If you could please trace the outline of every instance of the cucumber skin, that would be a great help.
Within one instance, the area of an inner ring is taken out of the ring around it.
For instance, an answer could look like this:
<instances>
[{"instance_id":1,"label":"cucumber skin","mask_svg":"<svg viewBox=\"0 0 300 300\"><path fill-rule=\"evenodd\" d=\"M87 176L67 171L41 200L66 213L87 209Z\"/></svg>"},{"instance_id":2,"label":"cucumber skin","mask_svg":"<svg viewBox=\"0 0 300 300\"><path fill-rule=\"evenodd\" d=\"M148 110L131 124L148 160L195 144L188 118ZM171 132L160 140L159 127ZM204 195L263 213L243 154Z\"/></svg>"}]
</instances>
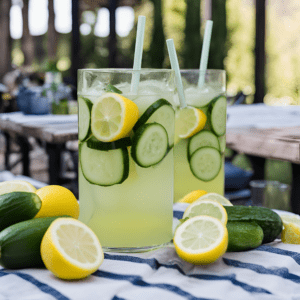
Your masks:
<instances>
[{"instance_id":1,"label":"cucumber skin","mask_svg":"<svg viewBox=\"0 0 300 300\"><path fill-rule=\"evenodd\" d=\"M214 133L219 137L220 136L224 135L226 132L226 125L224 131L221 135L215 132L214 128L211 121L212 116L212 111L216 102L221 98L227 98L223 95L221 95L216 97L209 103L209 106L207 114L208 124L208 128L206 128L210 130ZM226 115L226 112L225 113Z\"/></svg>"},{"instance_id":2,"label":"cucumber skin","mask_svg":"<svg viewBox=\"0 0 300 300\"><path fill-rule=\"evenodd\" d=\"M37 194L29 192L12 192L0 195L0 231L1 231L10 226L16 223L34 218L40 209L42 204L41 200Z\"/></svg>"},{"instance_id":3,"label":"cucumber skin","mask_svg":"<svg viewBox=\"0 0 300 300\"><path fill-rule=\"evenodd\" d=\"M50 217L40 218L24 221L10 226L0 233L0 264L4 267L10 269L32 268L37 267L45 267L40 254L40 247L43 236L52 222L58 218L65 217L70 217L68 216L61 216L57 217Z\"/></svg>"},{"instance_id":4,"label":"cucumber skin","mask_svg":"<svg viewBox=\"0 0 300 300\"><path fill-rule=\"evenodd\" d=\"M282 230L283 224L281 219L279 215L270 209L269 208L253 206L245 207L247 206L234 205L236 206L224 206L227 212L228 218L228 222L233 221L253 221L257 223L263 230L264 236L262 243L269 243L275 240Z\"/></svg>"},{"instance_id":5,"label":"cucumber skin","mask_svg":"<svg viewBox=\"0 0 300 300\"><path fill-rule=\"evenodd\" d=\"M228 243L227 252L232 252L245 251L257 248L262 244L263 238L264 236L262 228L255 222L251 222L229 221L226 226L228 231Z\"/></svg>"},{"instance_id":6,"label":"cucumber skin","mask_svg":"<svg viewBox=\"0 0 300 300\"><path fill-rule=\"evenodd\" d=\"M144 125L147 121L158 108L164 105L168 105L172 107L172 105L166 100L162 98L153 103L142 115L138 120L134 126L133 129L135 131L142 125Z\"/></svg>"},{"instance_id":7,"label":"cucumber skin","mask_svg":"<svg viewBox=\"0 0 300 300\"><path fill-rule=\"evenodd\" d=\"M85 102L87 105L89 109L90 115L89 124L89 128L87 133L85 137L81 140L80 141L82 142L86 140L92 135L91 128L91 111L93 104L93 102L87 98L85 97L80 97L84 100L81 101L85 101ZM79 119L78 122L78 135L79 133L79 129L80 131L79 124Z\"/></svg>"}]
</instances>

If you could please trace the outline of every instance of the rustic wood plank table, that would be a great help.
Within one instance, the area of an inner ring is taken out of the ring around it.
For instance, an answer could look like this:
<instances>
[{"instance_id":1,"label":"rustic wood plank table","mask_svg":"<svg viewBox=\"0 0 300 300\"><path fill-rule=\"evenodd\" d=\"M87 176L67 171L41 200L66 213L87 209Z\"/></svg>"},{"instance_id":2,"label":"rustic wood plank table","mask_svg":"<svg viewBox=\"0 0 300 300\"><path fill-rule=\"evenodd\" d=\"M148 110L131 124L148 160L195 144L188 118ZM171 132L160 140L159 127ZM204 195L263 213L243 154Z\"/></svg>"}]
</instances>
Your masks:
<instances>
[{"instance_id":1,"label":"rustic wood plank table","mask_svg":"<svg viewBox=\"0 0 300 300\"><path fill-rule=\"evenodd\" d=\"M248 155L253 165L255 175L255 179L263 179L264 173L264 167L265 159L274 159L291 162L292 167L293 178L291 196L291 208L294 213L300 214L300 107L293 106L289 107L270 107L263 105L242 105L235 107L228 107L228 118L226 138L227 147L239 153L244 153Z\"/></svg>"},{"instance_id":2,"label":"rustic wood plank table","mask_svg":"<svg viewBox=\"0 0 300 300\"><path fill-rule=\"evenodd\" d=\"M62 151L65 147L65 144L70 141L76 141L78 138L78 120L77 115L25 115L19 111L15 113L8 113L0 114L0 129L4 134L6 138L6 154L5 152L6 169L8 169L9 148L9 140L11 135L15 135L20 145L22 155L23 175L30 176L29 165L29 153L30 149L29 145L28 138L32 137L40 141L45 147L48 157L49 184L60 184L61 158Z\"/></svg>"}]
</instances>

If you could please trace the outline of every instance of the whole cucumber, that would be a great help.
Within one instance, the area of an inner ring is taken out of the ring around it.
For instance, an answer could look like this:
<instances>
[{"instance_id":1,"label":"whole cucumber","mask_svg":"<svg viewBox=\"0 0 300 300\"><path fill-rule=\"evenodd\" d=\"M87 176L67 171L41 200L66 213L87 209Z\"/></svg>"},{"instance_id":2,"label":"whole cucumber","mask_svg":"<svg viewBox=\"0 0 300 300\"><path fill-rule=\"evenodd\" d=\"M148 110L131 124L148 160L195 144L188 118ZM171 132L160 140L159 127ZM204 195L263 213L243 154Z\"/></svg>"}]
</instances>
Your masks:
<instances>
[{"instance_id":1,"label":"whole cucumber","mask_svg":"<svg viewBox=\"0 0 300 300\"><path fill-rule=\"evenodd\" d=\"M270 209L269 208L254 206L249 206L249 207L238 205L233 206L224 206L227 212L228 218L228 222L233 221L253 221L259 225L263 229L264 237L262 243L268 243L274 241L281 232L283 227L282 221L279 215Z\"/></svg>"},{"instance_id":2,"label":"whole cucumber","mask_svg":"<svg viewBox=\"0 0 300 300\"><path fill-rule=\"evenodd\" d=\"M43 236L53 221L60 217L46 217L44 218L38 218L25 221L9 226L0 233L0 265L9 269L17 269L35 267L44 267L40 252L40 247Z\"/></svg>"},{"instance_id":3,"label":"whole cucumber","mask_svg":"<svg viewBox=\"0 0 300 300\"><path fill-rule=\"evenodd\" d=\"M9 226L19 222L31 219L37 214L40 209L42 204L41 200L37 194L29 192L11 192L4 194L0 195L0 232L4 229Z\"/></svg>"},{"instance_id":4,"label":"whole cucumber","mask_svg":"<svg viewBox=\"0 0 300 300\"><path fill-rule=\"evenodd\" d=\"M248 222L230 221L227 223L228 237L228 243L227 252L245 251L256 248L262 244L263 238L264 236L262 228L254 222Z\"/></svg>"}]
</instances>

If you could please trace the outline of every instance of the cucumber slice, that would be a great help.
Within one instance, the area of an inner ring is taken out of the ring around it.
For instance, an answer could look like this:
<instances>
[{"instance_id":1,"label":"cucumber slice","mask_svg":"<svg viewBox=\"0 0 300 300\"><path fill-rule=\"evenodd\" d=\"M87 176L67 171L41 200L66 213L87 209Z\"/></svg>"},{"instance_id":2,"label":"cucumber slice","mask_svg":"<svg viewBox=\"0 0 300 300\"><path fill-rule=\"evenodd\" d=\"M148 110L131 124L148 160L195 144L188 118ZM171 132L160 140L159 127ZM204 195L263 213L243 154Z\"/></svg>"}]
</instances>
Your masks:
<instances>
[{"instance_id":1,"label":"cucumber slice","mask_svg":"<svg viewBox=\"0 0 300 300\"><path fill-rule=\"evenodd\" d=\"M79 113L78 128L78 137L80 141L83 141L87 139L91 134L91 111L93 104L88 98L83 97L79 97L78 100L78 109Z\"/></svg>"},{"instance_id":2,"label":"cucumber slice","mask_svg":"<svg viewBox=\"0 0 300 300\"><path fill-rule=\"evenodd\" d=\"M211 132L206 130L204 130L199 132L190 138L188 144L188 158L190 158L195 151L200 148L208 146L214 148L219 151L220 149L219 141L217 136Z\"/></svg>"},{"instance_id":3,"label":"cucumber slice","mask_svg":"<svg viewBox=\"0 0 300 300\"><path fill-rule=\"evenodd\" d=\"M219 140L221 154L222 153L225 151L226 147L226 134L223 135L218 138Z\"/></svg>"},{"instance_id":4,"label":"cucumber slice","mask_svg":"<svg viewBox=\"0 0 300 300\"><path fill-rule=\"evenodd\" d=\"M222 163L222 159L219 151L214 148L210 147L204 147L195 151L192 155L190 159L190 168L194 176L199 179L206 182L209 181L213 180L218 174L221 168Z\"/></svg>"},{"instance_id":5,"label":"cucumber slice","mask_svg":"<svg viewBox=\"0 0 300 300\"><path fill-rule=\"evenodd\" d=\"M92 149L99 150L110 150L117 149L125 147L131 146L131 139L128 137L123 138L113 142L102 142L93 136L86 141L87 145L87 147Z\"/></svg>"},{"instance_id":6,"label":"cucumber slice","mask_svg":"<svg viewBox=\"0 0 300 300\"><path fill-rule=\"evenodd\" d=\"M112 84L108 84L104 90L107 92L111 92L115 93L122 94L122 91L117 88L113 85Z\"/></svg>"},{"instance_id":7,"label":"cucumber slice","mask_svg":"<svg viewBox=\"0 0 300 300\"><path fill-rule=\"evenodd\" d=\"M227 101L225 96L220 96L214 100L211 104L208 113L211 127L214 132L217 136L221 136L225 134L226 130L226 121L227 117L226 113Z\"/></svg>"},{"instance_id":8,"label":"cucumber slice","mask_svg":"<svg viewBox=\"0 0 300 300\"><path fill-rule=\"evenodd\" d=\"M170 147L172 147L174 138L175 124L175 111L172 106L167 100L163 99L159 99L150 106L148 108L138 120L133 129L135 131L141 126L146 123L153 123L155 122L161 124L166 130L168 134Z\"/></svg>"},{"instance_id":9,"label":"cucumber slice","mask_svg":"<svg viewBox=\"0 0 300 300\"><path fill-rule=\"evenodd\" d=\"M87 146L87 142L83 142L85 143L80 143L79 151L80 163L83 174L87 181L93 184L103 186L109 186L122 183L128 177L129 173L129 157L127 147L124 147L112 150L106 151L92 149Z\"/></svg>"},{"instance_id":10,"label":"cucumber slice","mask_svg":"<svg viewBox=\"0 0 300 300\"><path fill-rule=\"evenodd\" d=\"M164 158L168 151L168 135L166 130L161 124L155 123L148 123L141 125L135 133L133 137L131 151L131 155L134 161L140 166L146 168L157 164Z\"/></svg>"}]
</instances>

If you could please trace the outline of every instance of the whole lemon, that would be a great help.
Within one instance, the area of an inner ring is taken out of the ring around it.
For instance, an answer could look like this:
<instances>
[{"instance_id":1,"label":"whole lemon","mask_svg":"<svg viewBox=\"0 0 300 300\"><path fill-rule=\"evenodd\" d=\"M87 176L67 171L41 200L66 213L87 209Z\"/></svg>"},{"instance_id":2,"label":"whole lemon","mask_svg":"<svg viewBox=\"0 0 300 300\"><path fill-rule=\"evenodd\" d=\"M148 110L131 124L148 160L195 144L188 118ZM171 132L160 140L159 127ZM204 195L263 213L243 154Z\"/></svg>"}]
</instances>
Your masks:
<instances>
[{"instance_id":1,"label":"whole lemon","mask_svg":"<svg viewBox=\"0 0 300 300\"><path fill-rule=\"evenodd\" d=\"M78 219L79 215L79 204L76 198L72 192L68 189L64 187L57 185L49 185L41 188L36 191L36 193L40 198L42 202L42 205L40 210L35 217L36 218L58 216L67 215L72 217Z\"/></svg>"}]
</instances>

